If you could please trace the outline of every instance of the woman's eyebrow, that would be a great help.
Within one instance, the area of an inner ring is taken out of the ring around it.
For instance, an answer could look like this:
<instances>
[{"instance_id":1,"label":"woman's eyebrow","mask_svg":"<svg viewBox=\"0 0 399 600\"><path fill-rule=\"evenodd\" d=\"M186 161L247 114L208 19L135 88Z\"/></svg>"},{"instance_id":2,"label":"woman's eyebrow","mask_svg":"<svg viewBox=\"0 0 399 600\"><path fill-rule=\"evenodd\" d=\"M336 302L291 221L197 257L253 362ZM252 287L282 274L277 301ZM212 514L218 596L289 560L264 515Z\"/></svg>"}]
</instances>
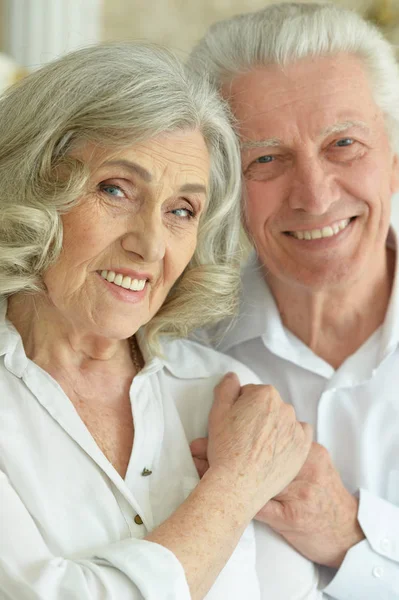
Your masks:
<instances>
[{"instance_id":1,"label":"woman's eyebrow","mask_svg":"<svg viewBox=\"0 0 399 600\"><path fill-rule=\"evenodd\" d=\"M207 194L207 191L206 186L203 185L198 183L188 183L183 185L180 189L181 192L186 193L194 193Z\"/></svg>"},{"instance_id":2,"label":"woman's eyebrow","mask_svg":"<svg viewBox=\"0 0 399 600\"><path fill-rule=\"evenodd\" d=\"M122 167L126 169L132 173L132 174L137 175L146 182L152 182L152 176L150 172L146 169L140 165L131 161L121 159L119 160L107 161L101 166L117 166Z\"/></svg>"},{"instance_id":3,"label":"woman's eyebrow","mask_svg":"<svg viewBox=\"0 0 399 600\"><path fill-rule=\"evenodd\" d=\"M128 170L133 174L137 175L146 182L149 183L152 181L152 174L142 166L134 162L123 159L118 160L107 161L101 166L118 166L124 168ZM188 193L201 193L206 195L207 191L206 186L198 183L188 183L183 185L180 189L181 192Z\"/></svg>"}]
</instances>

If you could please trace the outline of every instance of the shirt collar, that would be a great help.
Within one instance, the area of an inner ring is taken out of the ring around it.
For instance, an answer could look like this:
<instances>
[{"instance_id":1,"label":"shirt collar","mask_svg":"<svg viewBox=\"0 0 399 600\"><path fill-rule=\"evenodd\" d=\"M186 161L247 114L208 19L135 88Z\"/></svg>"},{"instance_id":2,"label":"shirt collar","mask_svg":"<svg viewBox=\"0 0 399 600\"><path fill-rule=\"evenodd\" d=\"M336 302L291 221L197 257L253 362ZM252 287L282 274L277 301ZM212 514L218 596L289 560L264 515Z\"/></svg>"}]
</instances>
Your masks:
<instances>
[{"instance_id":1,"label":"shirt collar","mask_svg":"<svg viewBox=\"0 0 399 600\"><path fill-rule=\"evenodd\" d=\"M275 338L286 338L286 333L282 324L278 309L272 294L263 276L262 268L255 251L252 251L247 263L243 268L241 280L242 282L239 315L232 320L228 318L212 329L211 336L221 340L217 345L219 350L225 352L234 346L258 337Z\"/></svg>"},{"instance_id":2,"label":"shirt collar","mask_svg":"<svg viewBox=\"0 0 399 600\"><path fill-rule=\"evenodd\" d=\"M0 298L0 356L4 356L5 367L17 377L22 377L28 363L28 359L26 356L20 335L10 321L6 318L7 306L7 298Z\"/></svg>"},{"instance_id":3,"label":"shirt collar","mask_svg":"<svg viewBox=\"0 0 399 600\"><path fill-rule=\"evenodd\" d=\"M148 344L146 337L145 329L143 326L136 334L137 341L144 360L144 368L140 371L139 376L144 376L165 369L178 379L192 379L209 377L215 370L214 365L219 362L213 360L213 350L193 341L185 339L176 339L169 336L161 336L160 341L160 353L156 354L152 351Z\"/></svg>"},{"instance_id":4,"label":"shirt collar","mask_svg":"<svg viewBox=\"0 0 399 600\"><path fill-rule=\"evenodd\" d=\"M162 340L163 358L163 363L166 369L174 376L180 379L200 379L207 378L213 374L220 373L220 358L215 360L217 353L210 348L191 340L165 338Z\"/></svg>"}]
</instances>

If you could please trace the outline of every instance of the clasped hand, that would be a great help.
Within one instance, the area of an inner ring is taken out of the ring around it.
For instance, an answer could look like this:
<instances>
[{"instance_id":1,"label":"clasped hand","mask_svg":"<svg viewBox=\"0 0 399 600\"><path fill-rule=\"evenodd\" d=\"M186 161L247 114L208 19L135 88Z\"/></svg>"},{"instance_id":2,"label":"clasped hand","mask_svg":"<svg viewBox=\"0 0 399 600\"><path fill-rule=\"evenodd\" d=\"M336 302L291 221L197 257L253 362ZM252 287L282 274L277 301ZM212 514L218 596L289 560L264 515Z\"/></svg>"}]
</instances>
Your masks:
<instances>
[{"instance_id":1,"label":"clasped hand","mask_svg":"<svg viewBox=\"0 0 399 600\"><path fill-rule=\"evenodd\" d=\"M222 483L232 489L249 514L250 519L273 497L282 491L298 473L304 463L311 444L312 431L310 426L297 421L293 407L283 402L274 387L265 385L248 385L241 387L236 374L227 374L215 389L215 400L209 416L209 436L205 454L196 461L197 466L204 465L220 475ZM196 443L193 448L195 454Z\"/></svg>"},{"instance_id":2,"label":"clasped hand","mask_svg":"<svg viewBox=\"0 0 399 600\"><path fill-rule=\"evenodd\" d=\"M312 561L338 569L348 549L363 539L364 535L357 520L358 500L345 487L326 449L321 445L311 441L311 429L309 425L297 422L293 407L284 403L272 386L256 385L239 386L238 378L229 373L215 389L215 402L209 417L209 438L200 438L192 442L191 449L200 478L213 464L235 474L231 482L253 498L257 520L266 523L279 533L297 550Z\"/></svg>"}]
</instances>

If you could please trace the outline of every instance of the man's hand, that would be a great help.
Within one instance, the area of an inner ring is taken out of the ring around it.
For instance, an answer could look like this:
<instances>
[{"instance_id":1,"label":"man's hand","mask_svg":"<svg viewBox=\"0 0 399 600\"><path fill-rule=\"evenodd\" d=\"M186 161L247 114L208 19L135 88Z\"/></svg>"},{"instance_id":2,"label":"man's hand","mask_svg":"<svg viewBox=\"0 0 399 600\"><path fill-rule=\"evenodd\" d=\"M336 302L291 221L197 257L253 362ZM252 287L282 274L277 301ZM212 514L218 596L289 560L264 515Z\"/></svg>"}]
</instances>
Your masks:
<instances>
[{"instance_id":1,"label":"man's hand","mask_svg":"<svg viewBox=\"0 0 399 600\"><path fill-rule=\"evenodd\" d=\"M209 463L207 459L207 454L208 438L198 438L190 444L190 448L196 468L201 479L209 467Z\"/></svg>"},{"instance_id":2,"label":"man's hand","mask_svg":"<svg viewBox=\"0 0 399 600\"><path fill-rule=\"evenodd\" d=\"M266 504L257 515L256 519L267 524L282 535L295 549L314 562L331 567L339 568L348 550L365 537L357 520L358 500L347 491L325 447L313 442L308 458L297 476L285 489Z\"/></svg>"},{"instance_id":3,"label":"man's hand","mask_svg":"<svg viewBox=\"0 0 399 600\"><path fill-rule=\"evenodd\" d=\"M365 538L357 520L358 500L347 491L325 448L317 443L312 443L311 450L305 463L298 475L285 489L266 504L256 516L258 520L266 523L279 533L302 554L314 562L339 569L348 549ZM201 478L209 467L207 459L207 438L200 438L192 442L191 450L199 474Z\"/></svg>"}]
</instances>

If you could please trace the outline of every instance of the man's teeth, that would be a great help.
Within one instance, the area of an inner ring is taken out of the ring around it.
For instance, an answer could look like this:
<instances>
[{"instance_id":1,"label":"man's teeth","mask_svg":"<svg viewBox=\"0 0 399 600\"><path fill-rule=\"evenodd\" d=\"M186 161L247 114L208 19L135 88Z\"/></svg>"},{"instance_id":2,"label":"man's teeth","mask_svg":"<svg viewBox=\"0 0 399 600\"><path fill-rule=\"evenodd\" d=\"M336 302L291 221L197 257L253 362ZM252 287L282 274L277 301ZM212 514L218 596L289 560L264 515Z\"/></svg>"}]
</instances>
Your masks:
<instances>
[{"instance_id":1,"label":"man's teeth","mask_svg":"<svg viewBox=\"0 0 399 600\"><path fill-rule=\"evenodd\" d=\"M309 240L325 238L334 236L347 227L351 220L352 219L345 219L335 223L331 226L328 226L321 229L316 229L305 231L293 231L289 234L300 240Z\"/></svg>"},{"instance_id":2,"label":"man's teeth","mask_svg":"<svg viewBox=\"0 0 399 600\"><path fill-rule=\"evenodd\" d=\"M121 287L125 289L129 289L133 291L142 291L144 288L146 283L146 279L132 279L131 277L116 273L113 271L104 270L100 273L102 278L103 278L109 282Z\"/></svg>"}]
</instances>

